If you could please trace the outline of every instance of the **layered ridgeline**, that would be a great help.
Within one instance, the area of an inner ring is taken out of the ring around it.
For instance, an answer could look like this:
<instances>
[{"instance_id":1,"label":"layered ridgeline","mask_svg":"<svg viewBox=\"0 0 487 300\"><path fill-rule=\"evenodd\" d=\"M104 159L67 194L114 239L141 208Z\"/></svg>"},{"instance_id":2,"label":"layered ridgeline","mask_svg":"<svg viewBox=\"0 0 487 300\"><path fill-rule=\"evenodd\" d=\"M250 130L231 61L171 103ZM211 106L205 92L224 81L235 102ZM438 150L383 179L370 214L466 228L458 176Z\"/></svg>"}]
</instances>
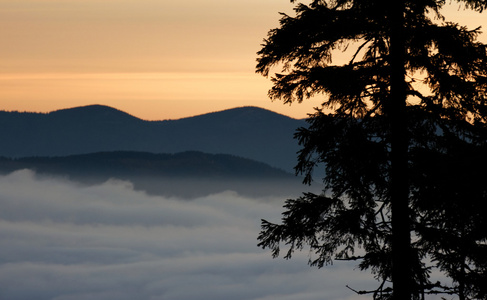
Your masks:
<instances>
[{"instance_id":1,"label":"layered ridgeline","mask_svg":"<svg viewBox=\"0 0 487 300\"><path fill-rule=\"evenodd\" d=\"M131 151L161 153L176 153L188 151L197 151L214 154L228 154L263 162L291 173L296 161L296 153L299 148L292 136L297 128L305 125L304 120L297 120L266 110L254 107L244 107L175 120L155 121L145 121L118 110L105 106L93 105L45 113L10 112L0 111L0 137L1 143L0 156L12 158L39 156L63 156L108 151Z\"/></svg>"},{"instance_id":2,"label":"layered ridgeline","mask_svg":"<svg viewBox=\"0 0 487 300\"><path fill-rule=\"evenodd\" d=\"M124 180L133 183L135 189L161 195L192 197L229 190L253 196L265 195L290 196L302 191L301 178L294 177L293 172L298 146L293 137L296 128L306 125L303 120L297 120L256 107L244 107L177 120L155 121L145 121L118 110L106 106L95 105L55 111L47 114L40 113L0 112L0 138L2 142L0 149L0 175L24 169L34 170L38 176L56 176L87 184L101 183L111 179Z\"/></svg>"}]
</instances>

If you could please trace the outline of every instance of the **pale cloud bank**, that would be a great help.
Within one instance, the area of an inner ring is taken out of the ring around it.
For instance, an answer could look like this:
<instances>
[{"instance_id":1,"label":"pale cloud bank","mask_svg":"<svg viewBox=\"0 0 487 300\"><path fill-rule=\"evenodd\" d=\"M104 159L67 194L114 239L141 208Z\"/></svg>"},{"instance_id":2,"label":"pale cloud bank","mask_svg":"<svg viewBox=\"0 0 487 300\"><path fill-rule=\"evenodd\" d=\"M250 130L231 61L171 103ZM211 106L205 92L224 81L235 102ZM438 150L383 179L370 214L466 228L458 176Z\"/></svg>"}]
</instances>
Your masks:
<instances>
[{"instance_id":1,"label":"pale cloud bank","mask_svg":"<svg viewBox=\"0 0 487 300\"><path fill-rule=\"evenodd\" d=\"M282 299L320 300L325 299L361 299L346 287L347 284L357 289L371 288L369 276L341 263L319 270L307 266L307 253L299 253L292 260L272 259L269 252L256 247L261 217L278 222L283 199L251 199L229 192L188 200L150 196L133 189L130 183L113 180L97 186L81 186L71 182L57 179L38 178L32 171L22 170L0 178L0 299L19 300L68 300L91 299L115 300L134 299L148 300L163 299L179 300L200 299L253 299L257 300Z\"/></svg>"}]
</instances>

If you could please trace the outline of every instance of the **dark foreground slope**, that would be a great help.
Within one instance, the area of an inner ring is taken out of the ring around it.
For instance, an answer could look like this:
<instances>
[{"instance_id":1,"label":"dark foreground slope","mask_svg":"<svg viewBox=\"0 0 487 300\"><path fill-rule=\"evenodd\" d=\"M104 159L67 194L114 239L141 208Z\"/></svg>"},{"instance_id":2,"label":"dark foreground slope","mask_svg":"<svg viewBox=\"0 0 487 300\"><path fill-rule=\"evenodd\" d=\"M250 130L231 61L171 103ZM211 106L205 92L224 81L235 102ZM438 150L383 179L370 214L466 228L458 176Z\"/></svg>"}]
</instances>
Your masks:
<instances>
[{"instance_id":1,"label":"dark foreground slope","mask_svg":"<svg viewBox=\"0 0 487 300\"><path fill-rule=\"evenodd\" d=\"M93 105L56 111L47 114L11 112L0 111L0 156L11 157L46 156L61 156L108 151L137 151L159 153L176 153L186 151L199 151L209 153L224 153L260 161L290 172L295 164L298 145L292 136L297 128L304 125L304 121L290 118L270 111L254 107L242 107L178 120L156 121L145 121L118 110L105 106Z\"/></svg>"},{"instance_id":2,"label":"dark foreground slope","mask_svg":"<svg viewBox=\"0 0 487 300\"><path fill-rule=\"evenodd\" d=\"M230 190L237 192L244 195L259 196L269 195L282 196L290 195L301 189L301 179L291 174L263 163L230 155L220 154L209 154L195 151L172 154L158 154L143 152L117 151L59 157L50 157L0 158L0 173L6 174L21 169L31 169L41 176L48 176L63 177L70 180L86 184L93 184L102 183L111 179L127 180L133 183L135 189L143 190L151 194L170 196L195 197Z\"/></svg>"}]
</instances>

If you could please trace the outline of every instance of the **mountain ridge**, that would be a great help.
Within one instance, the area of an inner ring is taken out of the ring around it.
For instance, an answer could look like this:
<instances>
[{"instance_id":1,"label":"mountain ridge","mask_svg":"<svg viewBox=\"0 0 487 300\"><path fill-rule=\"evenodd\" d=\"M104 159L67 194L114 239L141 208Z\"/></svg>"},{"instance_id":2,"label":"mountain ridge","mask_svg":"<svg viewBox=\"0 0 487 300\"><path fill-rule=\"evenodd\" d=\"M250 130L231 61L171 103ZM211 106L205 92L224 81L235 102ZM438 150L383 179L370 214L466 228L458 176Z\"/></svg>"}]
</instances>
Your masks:
<instances>
[{"instance_id":1,"label":"mountain ridge","mask_svg":"<svg viewBox=\"0 0 487 300\"><path fill-rule=\"evenodd\" d=\"M290 172L295 164L296 153L299 149L293 135L296 129L306 124L304 120L298 120L260 108L250 106L231 109L179 119L158 121L146 121L114 108L101 105L90 105L44 113L8 112L0 110L0 139L2 143L0 150L0 156L11 157L46 156L61 156L108 151L135 151L159 153L175 153L187 151L199 151L212 154L221 153L233 155L263 162Z\"/></svg>"},{"instance_id":2,"label":"mountain ridge","mask_svg":"<svg viewBox=\"0 0 487 300\"><path fill-rule=\"evenodd\" d=\"M284 171L270 166L264 163L226 154L211 154L195 151L190 151L172 154L124 151L114 151L66 156L50 157L34 157L12 158L0 157L0 174L4 175L28 169L34 171L37 177L63 178L81 184L101 184L110 180L120 180L132 182L134 189L155 195L193 197L231 190L241 194L254 196L265 195L287 195L298 190L301 186L302 179Z\"/></svg>"},{"instance_id":3,"label":"mountain ridge","mask_svg":"<svg viewBox=\"0 0 487 300\"><path fill-rule=\"evenodd\" d=\"M9 158L0 157L0 171L6 173L21 169L32 169L41 173L50 174L59 174L91 176L101 174L111 177L120 177L120 175L134 175L169 177L200 177L227 178L231 177L240 178L287 178L294 177L294 175L260 162L227 154L210 154L197 151L188 151L172 154L129 151L114 151L112 152L100 152L65 156Z\"/></svg>"}]
</instances>

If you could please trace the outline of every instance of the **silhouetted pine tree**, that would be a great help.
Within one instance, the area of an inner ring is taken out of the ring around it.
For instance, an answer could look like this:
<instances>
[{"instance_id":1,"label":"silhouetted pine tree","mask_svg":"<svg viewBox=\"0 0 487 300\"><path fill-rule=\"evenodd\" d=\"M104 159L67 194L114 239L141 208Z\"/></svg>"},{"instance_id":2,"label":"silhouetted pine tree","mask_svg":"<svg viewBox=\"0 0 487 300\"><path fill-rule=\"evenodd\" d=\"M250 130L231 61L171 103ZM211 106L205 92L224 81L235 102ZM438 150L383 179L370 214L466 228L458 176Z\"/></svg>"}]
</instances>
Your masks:
<instances>
[{"instance_id":1,"label":"silhouetted pine tree","mask_svg":"<svg viewBox=\"0 0 487 300\"><path fill-rule=\"evenodd\" d=\"M358 260L361 270L370 269L379 281L379 287L371 291L376 299L418 299L429 293L457 294L460 299L473 298L486 299L485 288L480 284L486 277L485 251L487 235L481 228L485 225L485 217L479 215L480 207L487 197L487 192L483 184L484 175L469 167L468 157L485 148L486 128L487 55L485 45L475 40L480 29L470 29L445 20L440 11L445 1L329 0L295 4L296 16L282 15L279 28L271 30L259 53L257 71L267 77L274 67L282 69L272 77L273 85L269 96L291 104L321 94L325 95L323 109L309 116L310 128L302 128L295 134L303 148L299 154L296 171L306 175L305 182L309 183L314 169L319 165L325 167L324 189L321 195L308 193L299 198L286 201L282 224L273 224L263 220L259 246L272 249L274 257L278 255L283 241L289 248L285 257L290 258L294 250L309 246L315 254L309 264L321 267L335 259ZM438 270L453 280L451 284L433 281L430 277L432 270ZM485 1L464 1L466 6L480 11L486 6ZM461 166L474 180L468 180L457 172ZM478 155L478 165L485 164L486 159ZM457 178L458 186L454 187L451 178Z\"/></svg>"}]
</instances>

